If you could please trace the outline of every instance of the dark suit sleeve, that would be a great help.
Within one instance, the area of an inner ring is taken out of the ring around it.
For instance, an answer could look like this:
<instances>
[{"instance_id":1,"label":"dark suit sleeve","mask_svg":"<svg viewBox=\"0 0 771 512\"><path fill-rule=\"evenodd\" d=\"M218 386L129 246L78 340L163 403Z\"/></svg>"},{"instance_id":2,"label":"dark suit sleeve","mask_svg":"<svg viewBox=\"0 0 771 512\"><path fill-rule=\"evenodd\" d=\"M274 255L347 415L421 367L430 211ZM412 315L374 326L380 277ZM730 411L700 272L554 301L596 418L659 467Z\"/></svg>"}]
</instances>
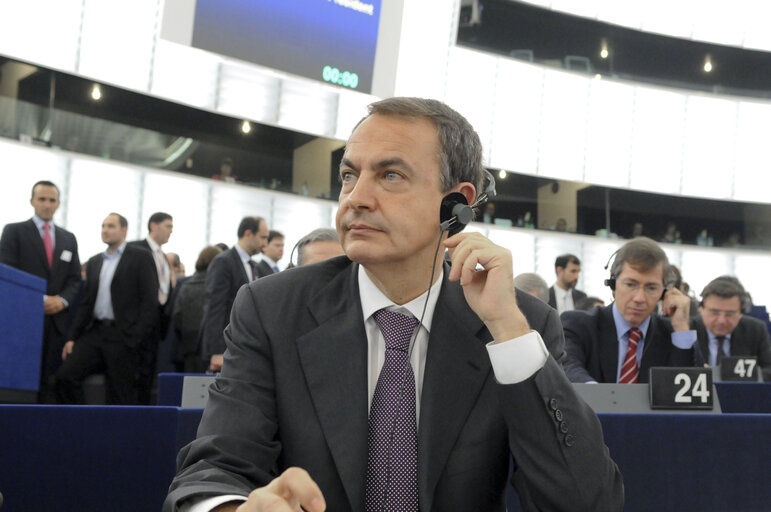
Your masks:
<instances>
[{"instance_id":1,"label":"dark suit sleeve","mask_svg":"<svg viewBox=\"0 0 771 512\"><path fill-rule=\"evenodd\" d=\"M96 297L98 291L99 275L97 258L102 258L100 254L89 259L86 265L86 281L84 285L84 289L77 307L77 312L69 331L68 340L77 340L83 333L91 320Z\"/></svg>"},{"instance_id":2,"label":"dark suit sleeve","mask_svg":"<svg viewBox=\"0 0 771 512\"><path fill-rule=\"evenodd\" d=\"M619 511L623 509L624 495L622 476L604 443L601 425L595 413L575 392L559 364L549 356L544 367L530 378L520 383L499 386L499 398L509 434L509 445L517 466L513 479L523 503L533 502L539 510L562 510L595 512L606 511Z\"/></svg>"},{"instance_id":3,"label":"dark suit sleeve","mask_svg":"<svg viewBox=\"0 0 771 512\"><path fill-rule=\"evenodd\" d=\"M249 287L242 287L235 298L231 322L225 332L227 347L225 364L221 374L210 389L207 405L198 430L197 439L183 449L178 456L178 473L171 485L164 507L164 511L173 511L180 502L192 496L204 497L214 495L232 494L247 495L256 487L268 484L275 476L264 468L274 468L281 449L277 436L278 427L275 397L275 384L271 350L262 326L259 312Z\"/></svg>"},{"instance_id":4,"label":"dark suit sleeve","mask_svg":"<svg viewBox=\"0 0 771 512\"><path fill-rule=\"evenodd\" d=\"M531 329L537 331L546 345L547 349L557 362L561 364L566 357L565 350L565 342L562 325L556 310L552 308L545 308L540 300L518 289L516 292L516 299L521 309L526 316Z\"/></svg>"},{"instance_id":5,"label":"dark suit sleeve","mask_svg":"<svg viewBox=\"0 0 771 512\"><path fill-rule=\"evenodd\" d=\"M154 260L152 255L149 251L141 250L136 250L132 256L136 261L136 276L137 282L138 304L139 314L136 326L136 333L132 334L132 339L144 339L148 337L156 326L158 322L158 283Z\"/></svg>"},{"instance_id":6,"label":"dark suit sleeve","mask_svg":"<svg viewBox=\"0 0 771 512\"><path fill-rule=\"evenodd\" d=\"M61 233L66 236L66 250L71 251L72 257L67 267L66 275L64 284L59 294L71 307L77 297L81 281L81 267L78 252L77 240L73 234L66 232Z\"/></svg>"},{"instance_id":7,"label":"dark suit sleeve","mask_svg":"<svg viewBox=\"0 0 771 512\"><path fill-rule=\"evenodd\" d=\"M223 331L228 322L228 306L231 283L234 279L228 259L229 253L223 253L223 256L214 258L207 270L205 284L204 316L202 326L202 340L203 356L207 359L212 355L225 353L225 342L223 336Z\"/></svg>"},{"instance_id":8,"label":"dark suit sleeve","mask_svg":"<svg viewBox=\"0 0 771 512\"><path fill-rule=\"evenodd\" d=\"M587 361L591 355L593 335L592 326L596 317L591 316L581 311L564 312L560 317L565 337L566 358L563 363L564 370L569 380L575 383L584 383L597 380L590 375L587 369Z\"/></svg>"},{"instance_id":9,"label":"dark suit sleeve","mask_svg":"<svg viewBox=\"0 0 771 512\"><path fill-rule=\"evenodd\" d=\"M19 253L20 255L19 246L19 230L14 228L12 225L6 225L3 230L2 235L0 238L0 262L15 268L20 268Z\"/></svg>"}]
</instances>

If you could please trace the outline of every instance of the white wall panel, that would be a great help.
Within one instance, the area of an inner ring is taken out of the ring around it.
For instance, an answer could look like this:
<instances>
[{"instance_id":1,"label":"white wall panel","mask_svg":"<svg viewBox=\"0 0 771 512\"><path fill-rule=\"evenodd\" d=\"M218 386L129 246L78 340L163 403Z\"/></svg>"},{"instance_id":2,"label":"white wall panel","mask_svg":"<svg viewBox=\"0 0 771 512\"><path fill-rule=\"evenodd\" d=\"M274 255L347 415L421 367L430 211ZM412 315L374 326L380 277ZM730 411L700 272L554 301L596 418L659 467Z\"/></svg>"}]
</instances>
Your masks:
<instances>
[{"instance_id":1,"label":"white wall panel","mask_svg":"<svg viewBox=\"0 0 771 512\"><path fill-rule=\"evenodd\" d=\"M495 103L492 114L492 127L489 166L501 168L520 173L533 175L537 173L538 163L539 130L541 119L541 100L543 92L543 67L518 61L513 59L499 59L496 82Z\"/></svg>"},{"instance_id":2,"label":"white wall panel","mask_svg":"<svg viewBox=\"0 0 771 512\"><path fill-rule=\"evenodd\" d=\"M151 93L178 102L200 108L211 109L215 108L215 101L219 64L221 60L210 53L158 39L153 63Z\"/></svg>"},{"instance_id":3,"label":"white wall panel","mask_svg":"<svg viewBox=\"0 0 771 512\"><path fill-rule=\"evenodd\" d=\"M79 33L81 24L82 0L0 0L0 53L5 55L67 71L74 71L77 62Z\"/></svg>"},{"instance_id":4,"label":"white wall panel","mask_svg":"<svg viewBox=\"0 0 771 512\"><path fill-rule=\"evenodd\" d=\"M78 71L82 75L92 77L98 80L146 92L149 88L151 66L155 36L159 0L113 0L106 2L99 0L85 0L85 4Z\"/></svg>"},{"instance_id":5,"label":"white wall panel","mask_svg":"<svg viewBox=\"0 0 771 512\"><path fill-rule=\"evenodd\" d=\"M279 111L281 84L282 78L266 69L229 62L223 62L220 67L220 78L218 92L217 109L221 112L262 122L277 123L279 116Z\"/></svg>"},{"instance_id":6,"label":"white wall panel","mask_svg":"<svg viewBox=\"0 0 771 512\"><path fill-rule=\"evenodd\" d=\"M698 298L704 286L713 279L721 275L730 274L734 274L734 264L732 252L719 249L712 250L693 248L683 248L681 258L681 264L680 268L684 281L688 283ZM767 259L768 263L771 259Z\"/></svg>"},{"instance_id":7,"label":"white wall panel","mask_svg":"<svg viewBox=\"0 0 771 512\"><path fill-rule=\"evenodd\" d=\"M532 231L520 229L510 229L484 224L476 224L475 226L487 228L487 235L490 240L497 244L510 250L512 254L512 262L514 275L527 272L535 272L536 261L535 256L535 238Z\"/></svg>"},{"instance_id":8,"label":"white wall panel","mask_svg":"<svg viewBox=\"0 0 771 512\"><path fill-rule=\"evenodd\" d=\"M734 198L746 201L769 202L769 190L771 190L771 148L768 143L768 135L771 131L771 104L748 102L740 102L738 106L738 125L736 137L736 157L734 183Z\"/></svg>"},{"instance_id":9,"label":"white wall panel","mask_svg":"<svg viewBox=\"0 0 771 512\"><path fill-rule=\"evenodd\" d=\"M586 138L586 156L584 181L591 183L600 183L611 186L624 187L629 186L629 178L634 89L625 84L596 79L591 82L588 115L589 120Z\"/></svg>"},{"instance_id":10,"label":"white wall panel","mask_svg":"<svg viewBox=\"0 0 771 512\"><path fill-rule=\"evenodd\" d=\"M768 253L764 254L754 254L747 251L736 254L734 258L734 270L732 273L740 280L747 291L751 294L754 304L759 305L766 305L771 311L771 288L768 281L768 271L771 258ZM701 292L700 288L697 292Z\"/></svg>"},{"instance_id":11,"label":"white wall panel","mask_svg":"<svg viewBox=\"0 0 771 512\"><path fill-rule=\"evenodd\" d=\"M573 254L581 261L583 254L583 241L582 237L574 236L564 236L541 232L535 232L535 272L542 276L550 286L556 279L554 263L558 256L568 253ZM578 289L583 288L583 276L579 274Z\"/></svg>"},{"instance_id":12,"label":"white wall panel","mask_svg":"<svg viewBox=\"0 0 771 512\"><path fill-rule=\"evenodd\" d=\"M681 184L682 153L685 107L685 95L650 88L636 87L635 104L633 126L630 182L631 188L656 192L676 194L680 192Z\"/></svg>"},{"instance_id":13,"label":"white wall panel","mask_svg":"<svg viewBox=\"0 0 771 512\"><path fill-rule=\"evenodd\" d=\"M231 247L238 240L237 233L238 226L242 218L246 216L260 216L267 220L270 227L271 216L273 205L273 196L266 190L224 183L213 183L211 195L210 236L208 243L213 244L222 242Z\"/></svg>"},{"instance_id":14,"label":"white wall panel","mask_svg":"<svg viewBox=\"0 0 771 512\"><path fill-rule=\"evenodd\" d=\"M329 201L323 201L282 193L274 193L275 200L272 218L268 221L270 229L279 230L285 237L285 254L280 266L284 267L289 263L290 253L295 244L304 236L313 230L319 228L335 228L332 211L335 204ZM294 262L296 263L298 255L294 254Z\"/></svg>"},{"instance_id":15,"label":"white wall panel","mask_svg":"<svg viewBox=\"0 0 771 512\"><path fill-rule=\"evenodd\" d=\"M544 76L544 95L542 103L542 119L540 133L539 164L538 175L574 181L583 181L585 151L585 140L587 127L589 80L582 76L566 72L547 70Z\"/></svg>"}]
</instances>

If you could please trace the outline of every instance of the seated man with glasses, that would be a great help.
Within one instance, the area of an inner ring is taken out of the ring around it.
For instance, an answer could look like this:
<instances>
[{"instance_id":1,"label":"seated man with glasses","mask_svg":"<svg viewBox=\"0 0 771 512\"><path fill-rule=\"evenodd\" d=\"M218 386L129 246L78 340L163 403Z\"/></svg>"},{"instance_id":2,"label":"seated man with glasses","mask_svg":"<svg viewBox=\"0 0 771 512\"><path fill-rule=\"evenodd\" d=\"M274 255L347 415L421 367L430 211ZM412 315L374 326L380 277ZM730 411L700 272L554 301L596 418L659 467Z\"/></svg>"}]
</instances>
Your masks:
<instances>
[{"instance_id":1,"label":"seated man with glasses","mask_svg":"<svg viewBox=\"0 0 771 512\"><path fill-rule=\"evenodd\" d=\"M689 323L690 299L671 285L673 281L667 256L657 243L648 238L638 237L624 244L617 253L611 268L611 276L605 283L613 290L614 302L605 307L596 307L589 311L569 311L561 315L565 336L567 357L563 364L569 380L578 383L648 383L649 368L657 366L699 366L704 363L694 348L696 341L696 331L691 329ZM662 316L654 313L660 300L662 302Z\"/></svg>"},{"instance_id":2,"label":"seated man with glasses","mask_svg":"<svg viewBox=\"0 0 771 512\"><path fill-rule=\"evenodd\" d=\"M762 321L742 314L747 295L742 285L734 276L720 276L709 283L702 292L702 300L699 308L700 316L692 319L691 325L697 332L698 343L704 362L716 367L723 356L749 356L756 357L765 382L771 381L771 343L768 330Z\"/></svg>"}]
</instances>

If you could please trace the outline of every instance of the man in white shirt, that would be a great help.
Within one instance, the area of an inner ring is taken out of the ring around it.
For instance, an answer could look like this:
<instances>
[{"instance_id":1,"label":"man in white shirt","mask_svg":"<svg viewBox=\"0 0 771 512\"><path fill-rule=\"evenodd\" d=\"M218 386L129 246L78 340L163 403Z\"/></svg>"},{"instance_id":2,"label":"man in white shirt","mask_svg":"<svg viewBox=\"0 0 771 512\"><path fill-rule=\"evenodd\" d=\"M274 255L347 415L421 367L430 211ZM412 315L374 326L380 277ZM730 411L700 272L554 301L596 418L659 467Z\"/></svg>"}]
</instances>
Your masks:
<instances>
[{"instance_id":1,"label":"man in white shirt","mask_svg":"<svg viewBox=\"0 0 771 512\"><path fill-rule=\"evenodd\" d=\"M586 297L586 293L577 289L576 288L581 268L580 260L574 254L564 254L557 257L555 261L555 273L557 277L554 285L549 288L549 297L548 304L557 310L559 314L576 309L576 305L578 301Z\"/></svg>"},{"instance_id":2,"label":"man in white shirt","mask_svg":"<svg viewBox=\"0 0 771 512\"><path fill-rule=\"evenodd\" d=\"M349 138L340 168L342 185L336 222L345 255L256 282L240 290L225 337L228 345L221 376L212 388L196 440L180 452L180 471L171 486L165 509L264 511L269 510L426 510L504 510L511 455L518 466L513 478L525 509L573 510L621 510L623 502L622 478L604 446L597 416L579 399L546 345L563 340L555 312L533 297L514 291L511 253L478 234L460 234L448 239L444 230L458 220L448 216L439 230L442 198L473 203L484 182L480 140L464 117L436 100L393 98L374 103ZM443 264L442 246L452 251L452 267Z\"/></svg>"}]
</instances>

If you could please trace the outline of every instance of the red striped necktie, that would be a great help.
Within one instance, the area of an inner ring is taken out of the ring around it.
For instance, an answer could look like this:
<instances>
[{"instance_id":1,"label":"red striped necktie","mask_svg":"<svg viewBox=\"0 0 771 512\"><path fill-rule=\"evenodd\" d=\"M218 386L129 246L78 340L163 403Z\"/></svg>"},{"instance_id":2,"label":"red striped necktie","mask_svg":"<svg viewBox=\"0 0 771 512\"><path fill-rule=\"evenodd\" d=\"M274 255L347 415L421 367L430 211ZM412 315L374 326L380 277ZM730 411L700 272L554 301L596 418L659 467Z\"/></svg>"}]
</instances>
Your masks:
<instances>
[{"instance_id":1,"label":"red striped necktie","mask_svg":"<svg viewBox=\"0 0 771 512\"><path fill-rule=\"evenodd\" d=\"M618 383L638 383L639 372L637 357L637 347L642 335L640 329L636 328L629 329L629 337L628 348L622 367Z\"/></svg>"}]
</instances>

